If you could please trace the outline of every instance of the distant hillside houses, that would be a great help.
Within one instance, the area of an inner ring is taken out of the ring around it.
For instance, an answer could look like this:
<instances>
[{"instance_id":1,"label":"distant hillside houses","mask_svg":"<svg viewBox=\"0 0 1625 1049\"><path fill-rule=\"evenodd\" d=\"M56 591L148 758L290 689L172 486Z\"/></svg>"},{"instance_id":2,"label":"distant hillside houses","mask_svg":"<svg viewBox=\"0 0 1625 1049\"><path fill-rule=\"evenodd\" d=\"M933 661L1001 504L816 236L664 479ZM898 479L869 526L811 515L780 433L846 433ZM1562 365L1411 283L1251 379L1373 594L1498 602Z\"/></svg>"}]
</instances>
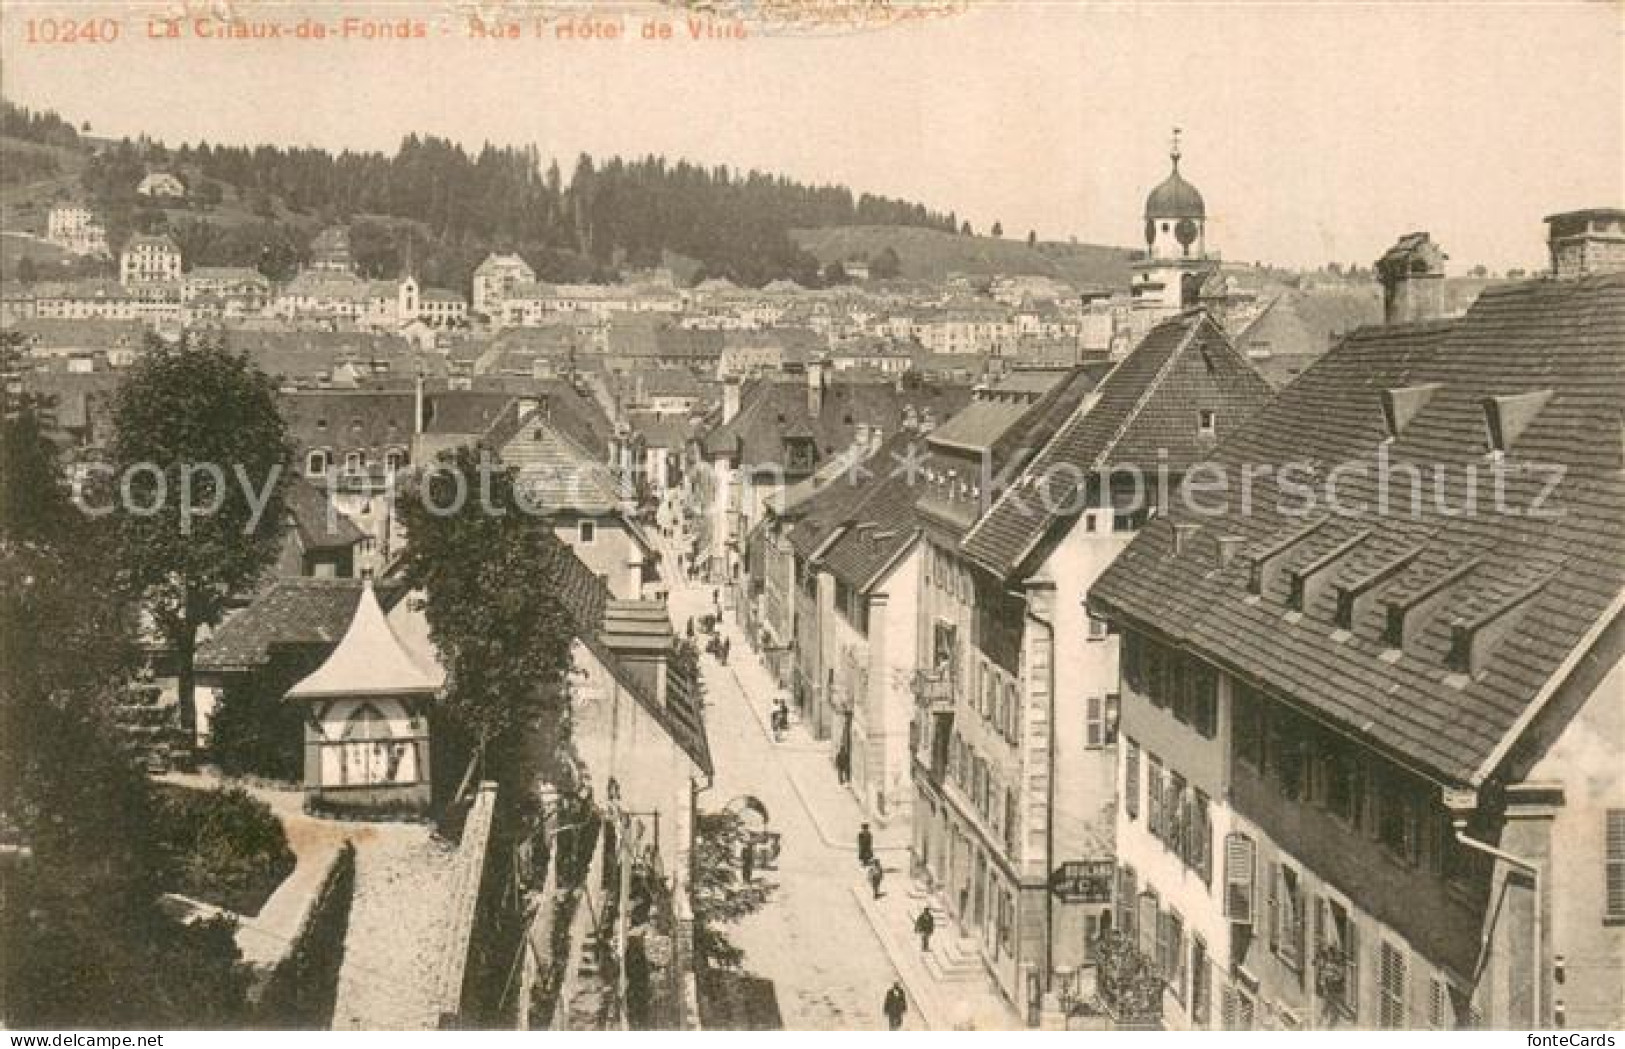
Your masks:
<instances>
[{"instance_id":1,"label":"distant hillside houses","mask_svg":"<svg viewBox=\"0 0 1625 1049\"><path fill-rule=\"evenodd\" d=\"M53 206L47 214L46 241L80 256L105 256L110 254L106 230L89 207L79 203L66 203Z\"/></svg>"},{"instance_id":2,"label":"distant hillside houses","mask_svg":"<svg viewBox=\"0 0 1625 1049\"><path fill-rule=\"evenodd\" d=\"M182 200L187 196L187 189L184 183L175 175L165 172L153 172L146 175L136 187L136 194L149 199Z\"/></svg>"}]
</instances>

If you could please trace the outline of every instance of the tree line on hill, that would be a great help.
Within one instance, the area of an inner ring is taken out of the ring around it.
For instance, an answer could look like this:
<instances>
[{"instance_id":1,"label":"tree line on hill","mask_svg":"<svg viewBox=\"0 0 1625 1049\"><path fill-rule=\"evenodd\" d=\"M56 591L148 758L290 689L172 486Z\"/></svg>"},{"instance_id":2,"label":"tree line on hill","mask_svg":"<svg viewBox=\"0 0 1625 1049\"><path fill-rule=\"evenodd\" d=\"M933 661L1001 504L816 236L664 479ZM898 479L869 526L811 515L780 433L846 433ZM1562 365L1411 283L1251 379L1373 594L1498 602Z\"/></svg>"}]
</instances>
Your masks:
<instances>
[{"instance_id":1,"label":"tree line on hill","mask_svg":"<svg viewBox=\"0 0 1625 1049\"><path fill-rule=\"evenodd\" d=\"M899 199L864 193L839 185L811 185L773 174L650 156L637 159L579 157L567 180L557 161L545 163L538 148L485 145L475 152L442 137L408 135L393 155L294 147L185 144L173 149L145 139L103 144L89 157L80 177L83 190L103 212L114 247L131 232L170 232L194 265L254 265L273 278L284 278L297 266L315 233L326 224L350 224L362 275L392 276L409 267L430 285L466 288L475 266L490 251L516 251L529 260L543 281L604 281L627 269L657 266L673 254L697 262L691 280L713 275L755 287L783 277L813 288L841 274L825 270L788 235L791 229L863 225L915 226L952 233L961 228L958 216ZM32 141L83 144L71 125L53 113L35 113L6 103L0 121L6 132ZM135 197L134 189L148 170L170 170L189 184L190 211L159 207ZM230 201L241 211L229 222L208 214Z\"/></svg>"}]
</instances>

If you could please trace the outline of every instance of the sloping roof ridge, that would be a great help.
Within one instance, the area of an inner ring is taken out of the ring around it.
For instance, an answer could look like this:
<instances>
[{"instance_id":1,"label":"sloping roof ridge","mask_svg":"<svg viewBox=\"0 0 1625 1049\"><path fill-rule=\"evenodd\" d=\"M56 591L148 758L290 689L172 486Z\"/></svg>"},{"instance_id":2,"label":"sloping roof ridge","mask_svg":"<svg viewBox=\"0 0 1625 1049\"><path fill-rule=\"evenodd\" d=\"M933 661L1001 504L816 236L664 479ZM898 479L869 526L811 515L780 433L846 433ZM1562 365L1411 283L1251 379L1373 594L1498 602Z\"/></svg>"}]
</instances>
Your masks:
<instances>
[{"instance_id":1,"label":"sloping roof ridge","mask_svg":"<svg viewBox=\"0 0 1625 1049\"><path fill-rule=\"evenodd\" d=\"M1106 460L1153 397L1204 326L1212 324L1217 332L1217 326L1205 311L1200 311L1194 316L1195 321L1182 339L1166 357L1109 439L1105 443L1090 465L1091 469L1096 469Z\"/></svg>"},{"instance_id":2,"label":"sloping roof ridge","mask_svg":"<svg viewBox=\"0 0 1625 1049\"><path fill-rule=\"evenodd\" d=\"M1032 464L1043 460L1052 447L1066 434L1078 419L1092 409L1087 392L1077 405L1046 439L1043 445L1028 457L1027 461L1012 477L1019 478ZM964 534L959 544L962 551L975 538L985 523L991 520L1001 505L1014 496L1016 485L1013 481ZM1133 357L1132 351L1119 361L1103 376L1093 389L1098 390L1104 387L1122 366ZM1167 362L1148 385L1148 389L1153 388L1162 377L1167 366ZM1122 435L1121 429L1106 446L1109 450ZM1143 403L1143 398L1130 413L1131 417ZM1178 348L1170 356L1170 360L1178 354Z\"/></svg>"}]
</instances>

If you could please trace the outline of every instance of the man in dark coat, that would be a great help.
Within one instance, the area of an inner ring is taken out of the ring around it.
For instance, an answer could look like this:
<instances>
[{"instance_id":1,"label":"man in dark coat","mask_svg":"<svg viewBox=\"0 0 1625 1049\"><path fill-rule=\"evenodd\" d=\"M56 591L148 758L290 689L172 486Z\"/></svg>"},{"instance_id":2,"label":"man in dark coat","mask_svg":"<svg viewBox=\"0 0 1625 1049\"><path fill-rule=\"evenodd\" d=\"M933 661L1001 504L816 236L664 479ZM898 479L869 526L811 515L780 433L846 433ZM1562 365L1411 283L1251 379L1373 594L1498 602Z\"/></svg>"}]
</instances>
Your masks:
<instances>
[{"instance_id":1,"label":"man in dark coat","mask_svg":"<svg viewBox=\"0 0 1625 1049\"><path fill-rule=\"evenodd\" d=\"M899 980L894 982L885 994L883 1005L883 1011L887 1018L890 1030L897 1030L901 1028L907 1008L905 992Z\"/></svg>"},{"instance_id":2,"label":"man in dark coat","mask_svg":"<svg viewBox=\"0 0 1625 1049\"><path fill-rule=\"evenodd\" d=\"M860 865L867 866L874 857L874 849L873 836L868 823L862 823L857 836L857 854Z\"/></svg>"},{"instance_id":3,"label":"man in dark coat","mask_svg":"<svg viewBox=\"0 0 1625 1049\"><path fill-rule=\"evenodd\" d=\"M930 952L930 940L935 928L934 917L929 907L925 907L916 919L914 927L916 932L920 937L921 947L922 952Z\"/></svg>"}]
</instances>

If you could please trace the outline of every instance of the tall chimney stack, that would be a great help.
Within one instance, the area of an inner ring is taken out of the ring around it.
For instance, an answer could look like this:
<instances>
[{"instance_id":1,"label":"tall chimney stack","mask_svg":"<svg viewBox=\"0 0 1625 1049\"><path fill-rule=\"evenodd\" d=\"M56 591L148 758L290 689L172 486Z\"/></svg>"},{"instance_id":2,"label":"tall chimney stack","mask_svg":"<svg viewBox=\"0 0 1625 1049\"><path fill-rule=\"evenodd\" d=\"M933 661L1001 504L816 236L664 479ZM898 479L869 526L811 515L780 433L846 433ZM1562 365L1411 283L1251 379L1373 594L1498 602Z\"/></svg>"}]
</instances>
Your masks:
<instances>
[{"instance_id":1,"label":"tall chimney stack","mask_svg":"<svg viewBox=\"0 0 1625 1049\"><path fill-rule=\"evenodd\" d=\"M1448 257L1425 231L1403 235L1374 265L1384 292L1384 323L1392 325L1435 319L1444 315L1444 263Z\"/></svg>"},{"instance_id":2,"label":"tall chimney stack","mask_svg":"<svg viewBox=\"0 0 1625 1049\"><path fill-rule=\"evenodd\" d=\"M1553 275L1559 279L1570 279L1590 275L1625 271L1625 210L1610 208L1595 208L1551 215L1544 220L1548 225L1548 239Z\"/></svg>"}]
</instances>

